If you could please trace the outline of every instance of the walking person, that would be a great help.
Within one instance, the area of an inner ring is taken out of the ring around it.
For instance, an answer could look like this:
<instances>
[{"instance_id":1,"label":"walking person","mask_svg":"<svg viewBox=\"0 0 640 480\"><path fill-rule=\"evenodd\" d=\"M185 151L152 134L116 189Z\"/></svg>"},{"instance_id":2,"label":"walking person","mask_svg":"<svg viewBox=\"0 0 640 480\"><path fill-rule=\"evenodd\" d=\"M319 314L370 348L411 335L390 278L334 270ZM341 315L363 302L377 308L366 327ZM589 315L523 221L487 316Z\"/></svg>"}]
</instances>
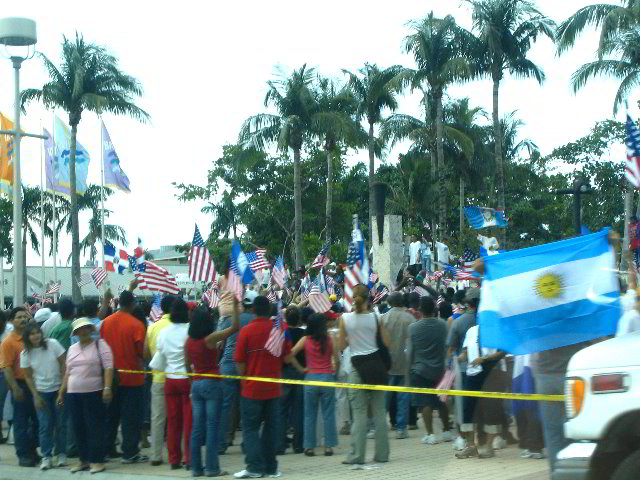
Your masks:
<instances>
[{"instance_id":1,"label":"walking person","mask_svg":"<svg viewBox=\"0 0 640 480\"><path fill-rule=\"evenodd\" d=\"M259 478L265 476L276 478L280 476L276 456L279 428L279 406L281 387L276 383L266 383L243 379L241 404L242 412L242 423L246 468L234 474L234 478ZM285 338L278 356L271 353L266 347L273 325L270 315L272 307L265 296L257 296L253 302L256 318L239 332L236 342L235 360L238 375L273 378L281 378L282 366L283 362L292 363L300 371L304 371L291 352L291 342Z\"/></svg>"},{"instance_id":2,"label":"walking person","mask_svg":"<svg viewBox=\"0 0 640 480\"><path fill-rule=\"evenodd\" d=\"M401 292L392 292L388 300L391 309L380 318L390 338L390 350L392 365L389 374L389 386L406 386L407 358L407 346L409 327L415 320L413 316L404 309L404 299ZM395 396L396 406L395 424L396 428L396 439L408 438L407 427L409 411L410 394L402 392L396 392ZM392 397L388 391L386 397L387 410L389 410Z\"/></svg>"},{"instance_id":3,"label":"walking person","mask_svg":"<svg viewBox=\"0 0 640 480\"><path fill-rule=\"evenodd\" d=\"M335 381L335 372L340 362L338 349L334 349L333 343L328 333L327 320L325 314L315 313L308 318L306 335L299 340L292 350L293 356L304 350L307 366L306 381L317 381L330 382ZM315 456L316 430L319 403L321 408L324 428L325 449L324 456L333 456L333 449L338 443L335 410L336 397L333 388L304 385L304 452L306 456Z\"/></svg>"},{"instance_id":4,"label":"walking person","mask_svg":"<svg viewBox=\"0 0 640 480\"><path fill-rule=\"evenodd\" d=\"M13 428L16 454L21 467L34 467L40 459L36 451L37 445L37 437L39 429L37 417L31 392L26 383L24 373L20 366L20 355L24 347L22 336L30 316L25 307L14 307L9 314L9 321L13 324L13 329L3 341L0 350L0 366L3 370L5 380L12 393L13 421Z\"/></svg>"},{"instance_id":5,"label":"walking person","mask_svg":"<svg viewBox=\"0 0 640 480\"><path fill-rule=\"evenodd\" d=\"M165 396L164 392L165 384L165 373L152 373L151 398L151 466L158 466L162 464L166 422ZM154 323L150 325L147 329L144 347L144 358L147 362L151 361L157 350L157 339L161 331L162 331L170 325L170 311L176 297L172 295L165 295L161 300L160 305L163 315Z\"/></svg>"},{"instance_id":6,"label":"walking person","mask_svg":"<svg viewBox=\"0 0 640 480\"><path fill-rule=\"evenodd\" d=\"M144 411L144 374L125 373L116 375L117 385L108 410L108 425L107 446L110 456L117 456L115 449L115 442L119 424L122 430L122 463L126 464L146 462L148 457L140 453L139 443ZM100 328L101 338L105 340L113 353L114 369L135 370L139 371L143 370L143 351L145 335L145 327L141 321L131 314L137 305L132 291L126 290L120 293L119 300L120 310L106 317L102 322Z\"/></svg>"},{"instance_id":7,"label":"walking person","mask_svg":"<svg viewBox=\"0 0 640 480\"><path fill-rule=\"evenodd\" d=\"M360 284L353 289L354 312L342 315L340 325L340 346L343 351L349 345L351 352L351 362L353 367L349 376L349 383L360 384L365 383L387 385L388 375L379 351L377 336L378 329L384 346L390 345L386 329L378 323L375 315L368 310L369 290L364 285ZM389 450L388 427L385 416L385 392L355 389L350 391L353 419L351 438L351 450L343 464L365 464L367 429L367 411L371 411L375 427L375 444L374 461L382 463L389 461Z\"/></svg>"},{"instance_id":8,"label":"walking person","mask_svg":"<svg viewBox=\"0 0 640 480\"><path fill-rule=\"evenodd\" d=\"M435 301L429 296L423 296L420 301L420 307L423 318L418 320L409 327L409 373L411 386L421 388L436 388L445 371L445 346L447 334L447 326L444 320L435 317ZM414 394L412 399L415 406L422 409L423 422L427 433L422 439L422 443L430 445L436 444L442 441L447 442L453 441L453 435L450 430L449 411L446 403L441 401L436 394ZM437 410L444 429L439 437L435 435L433 427L433 410Z\"/></svg>"},{"instance_id":9,"label":"walking person","mask_svg":"<svg viewBox=\"0 0 640 480\"><path fill-rule=\"evenodd\" d=\"M52 457L54 442L58 456L58 467L66 466L66 417L63 407L58 407L56 402L62 379L64 375L65 355L65 350L56 339L45 339L39 325L31 321L24 330L23 337L24 349L20 355L20 364L25 374L25 379L33 398L39 424L40 451L42 455L40 470L46 470L52 467Z\"/></svg>"},{"instance_id":10,"label":"walking person","mask_svg":"<svg viewBox=\"0 0 640 480\"><path fill-rule=\"evenodd\" d=\"M190 397L190 380L186 374L185 345L188 337L189 321L189 312L187 303L179 297L174 300L171 310L170 319L171 324L159 333L156 344L157 351L149 365L155 370L163 370L167 372L165 382L165 394L167 414L167 432L168 460L173 470L183 467L190 468L190 445L192 421L192 414Z\"/></svg>"},{"instance_id":11,"label":"walking person","mask_svg":"<svg viewBox=\"0 0 640 480\"><path fill-rule=\"evenodd\" d=\"M220 379L208 377L193 376L191 389L193 425L191 435L191 457L192 475L196 477L205 474L209 477L227 475L228 473L220 470L218 456L220 415L222 404L222 389ZM215 323L207 307L194 309L188 332L188 338L185 346L187 371L199 374L219 374L218 359L218 343L224 340L239 330L239 318L237 300L234 304L232 325L224 330L214 331ZM201 450L206 443L205 465L203 470Z\"/></svg>"},{"instance_id":12,"label":"walking person","mask_svg":"<svg viewBox=\"0 0 640 480\"><path fill-rule=\"evenodd\" d=\"M105 470L104 461L106 447L105 442L107 430L106 419L107 406L112 400L113 362L112 352L106 341L101 339L93 341L92 335L96 330L90 319L82 317L73 322L72 333L78 337L79 341L71 346L67 353L65 375L57 397L57 404L67 407L72 419L78 450L79 462L70 469L71 473L88 470L92 473L98 473Z\"/></svg>"}]
</instances>

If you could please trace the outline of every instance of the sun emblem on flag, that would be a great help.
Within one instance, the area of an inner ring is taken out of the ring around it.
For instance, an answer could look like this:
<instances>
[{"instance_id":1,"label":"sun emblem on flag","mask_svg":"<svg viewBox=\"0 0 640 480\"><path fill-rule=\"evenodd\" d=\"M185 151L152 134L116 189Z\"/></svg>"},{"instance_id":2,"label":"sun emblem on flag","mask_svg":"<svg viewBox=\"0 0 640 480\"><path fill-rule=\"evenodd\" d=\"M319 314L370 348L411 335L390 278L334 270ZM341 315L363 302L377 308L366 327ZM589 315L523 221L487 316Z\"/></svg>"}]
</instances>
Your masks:
<instances>
[{"instance_id":1,"label":"sun emblem on flag","mask_svg":"<svg viewBox=\"0 0 640 480\"><path fill-rule=\"evenodd\" d=\"M562 295L564 288L563 278L559 275L554 273L546 273L536 278L535 287L537 295L545 299L553 299Z\"/></svg>"}]
</instances>

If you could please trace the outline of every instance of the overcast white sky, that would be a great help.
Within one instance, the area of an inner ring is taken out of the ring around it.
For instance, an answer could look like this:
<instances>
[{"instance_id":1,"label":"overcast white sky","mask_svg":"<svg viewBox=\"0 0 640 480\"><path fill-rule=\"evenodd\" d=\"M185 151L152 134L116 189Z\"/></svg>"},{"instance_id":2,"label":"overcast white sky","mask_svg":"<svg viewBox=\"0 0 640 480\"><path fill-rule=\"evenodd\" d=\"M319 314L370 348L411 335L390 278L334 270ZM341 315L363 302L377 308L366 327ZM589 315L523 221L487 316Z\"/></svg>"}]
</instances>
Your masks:
<instances>
[{"instance_id":1,"label":"overcast white sky","mask_svg":"<svg viewBox=\"0 0 640 480\"><path fill-rule=\"evenodd\" d=\"M305 63L318 69L321 74L341 78L341 69L357 70L367 61L385 67L394 64L413 66L412 58L402 52L402 39L408 34L407 21L423 17L433 10L437 16L452 14L461 25L471 28L471 13L467 5L457 0L404 0L393 3L383 0L327 0L319 2L289 0L232 2L200 2L185 0L169 8L160 3L114 0L108 3L72 1L58 2L25 0L3 4L2 16L26 16L36 20L38 27L38 49L59 65L61 35L73 36L76 30L90 40L105 46L120 59L121 69L139 79L146 91L138 104L152 115L152 123L144 126L128 118L104 117L122 166L131 181L132 194L116 193L106 206L114 212L110 220L126 229L131 246L139 235L148 248L190 242L196 220L206 238L211 220L199 212L201 205L178 203L171 181L204 184L208 167L221 153L223 144L235 142L243 119L262 111L267 79L272 78L276 64L288 71ZM543 68L548 78L542 88L534 81L505 79L500 91L501 114L515 110L526 123L522 133L537 142L544 155L557 146L584 135L596 121L611 118L616 84L610 81L595 81L574 96L568 82L574 69L592 59L598 41L595 32L582 36L577 47L558 60L550 40L542 40L531 50L531 59ZM100 123L94 114L86 113L79 126L78 138L91 154L89 182L100 184ZM40 154L37 140L25 139L22 148L23 179L33 186L40 183ZM469 96L472 103L491 111L491 83L479 81L449 89L451 96ZM537 0L537 6L558 23L589 2L577 0ZM10 61L0 59L0 111L13 117L13 79ZM48 80L37 58L24 63L21 74L21 88L40 87ZM35 133L42 122L51 129L52 114L33 104L22 118L23 128ZM406 96L401 102L399 112L419 114L417 100ZM62 257L66 261L71 239L62 237ZM40 265L40 258L29 248L28 263ZM366 152L354 155L352 161L365 160ZM395 162L399 151L394 150L386 161Z\"/></svg>"}]
</instances>

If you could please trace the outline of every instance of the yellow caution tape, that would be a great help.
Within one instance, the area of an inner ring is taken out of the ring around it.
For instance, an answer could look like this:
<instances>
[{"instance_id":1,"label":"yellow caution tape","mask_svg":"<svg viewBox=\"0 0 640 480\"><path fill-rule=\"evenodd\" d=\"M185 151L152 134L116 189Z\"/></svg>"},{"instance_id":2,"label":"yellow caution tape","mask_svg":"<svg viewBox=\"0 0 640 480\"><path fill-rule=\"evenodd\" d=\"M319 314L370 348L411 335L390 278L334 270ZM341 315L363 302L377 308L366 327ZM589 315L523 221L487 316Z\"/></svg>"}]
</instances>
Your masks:
<instances>
[{"instance_id":1,"label":"yellow caution tape","mask_svg":"<svg viewBox=\"0 0 640 480\"><path fill-rule=\"evenodd\" d=\"M449 390L429 388L379 385L355 384L351 383L315 381L287 379L231 375L195 373L182 373L166 372L153 370L149 371L118 369L118 373L133 374L172 374L184 376L189 376L206 377L223 379L246 380L270 383L317 386L336 388L400 392L408 393L427 394L489 398L508 400L545 401L564 402L564 395L527 394L521 393L491 392L459 390Z\"/></svg>"}]
</instances>

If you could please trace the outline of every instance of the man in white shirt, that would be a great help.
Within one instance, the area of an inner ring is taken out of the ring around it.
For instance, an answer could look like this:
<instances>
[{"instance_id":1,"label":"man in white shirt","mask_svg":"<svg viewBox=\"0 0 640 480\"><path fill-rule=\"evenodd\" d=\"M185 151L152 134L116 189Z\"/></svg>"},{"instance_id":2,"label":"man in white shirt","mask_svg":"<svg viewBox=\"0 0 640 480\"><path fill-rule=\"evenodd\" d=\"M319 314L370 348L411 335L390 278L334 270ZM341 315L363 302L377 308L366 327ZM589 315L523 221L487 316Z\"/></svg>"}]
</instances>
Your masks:
<instances>
[{"instance_id":1,"label":"man in white shirt","mask_svg":"<svg viewBox=\"0 0 640 480\"><path fill-rule=\"evenodd\" d=\"M450 259L449 248L448 246L441 242L436 241L435 246L437 254L437 261L441 264L449 264Z\"/></svg>"},{"instance_id":2,"label":"man in white shirt","mask_svg":"<svg viewBox=\"0 0 640 480\"><path fill-rule=\"evenodd\" d=\"M409 246L409 270L412 275L415 276L418 274L421 268L420 252L421 248L421 242L418 241L416 236L412 234L411 238L411 242Z\"/></svg>"}]
</instances>

